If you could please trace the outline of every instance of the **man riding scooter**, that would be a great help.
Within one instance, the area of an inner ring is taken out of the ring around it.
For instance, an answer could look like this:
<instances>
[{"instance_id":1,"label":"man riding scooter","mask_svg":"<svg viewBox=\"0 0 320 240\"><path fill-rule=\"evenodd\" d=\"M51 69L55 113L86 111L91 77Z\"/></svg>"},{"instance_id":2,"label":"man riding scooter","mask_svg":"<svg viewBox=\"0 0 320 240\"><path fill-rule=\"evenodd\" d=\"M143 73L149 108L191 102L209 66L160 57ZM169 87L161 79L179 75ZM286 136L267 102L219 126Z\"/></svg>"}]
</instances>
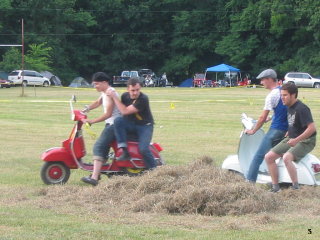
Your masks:
<instances>
[{"instance_id":1,"label":"man riding scooter","mask_svg":"<svg viewBox=\"0 0 320 240\"><path fill-rule=\"evenodd\" d=\"M295 162L297 163L310 152L313 150L316 144L316 137L317 133L315 124L309 107L297 99L298 95L298 89L295 84L287 83L282 86L281 93L281 98L284 105L288 106L288 120L289 126L286 138L284 139L269 151L265 156L266 161L272 181L272 187L271 192L276 193L281 191L279 184L279 177L276 159L282 157L292 182L292 189L296 190L299 189L298 176Z\"/></svg>"},{"instance_id":2,"label":"man riding scooter","mask_svg":"<svg viewBox=\"0 0 320 240\"><path fill-rule=\"evenodd\" d=\"M270 127L268 131L265 135L251 162L247 173L245 173L246 179L250 182L255 183L257 179L259 171L260 166L264 160L265 154L275 145L281 141L284 137L288 128L287 115L287 107L283 105L280 96L280 88L278 85L276 72L272 69L268 69L261 72L257 77L257 79L261 79L261 82L264 87L270 91L265 100L265 104L262 113L259 118L253 129L245 130L246 134L252 135L256 133L264 124L268 120L268 116L271 110L274 113Z\"/></svg>"},{"instance_id":3,"label":"man riding scooter","mask_svg":"<svg viewBox=\"0 0 320 240\"><path fill-rule=\"evenodd\" d=\"M102 72L96 72L92 77L92 82L97 91L101 93L100 97L86 108L84 111L85 113L102 105L104 113L97 118L89 120L90 119L84 119L83 122L91 125L100 122L105 121L106 123L105 127L102 132L99 138L95 143L93 149L93 159L94 165L92 174L90 176L84 177L81 180L86 183L96 186L98 183L100 177L100 173L102 165L107 161L107 157L109 152L111 143L115 138L113 124L115 119L121 115L118 109L115 105L113 99L109 96L107 96L106 91L111 88L114 93L116 97L117 95L114 89L110 85L111 78L106 74Z\"/></svg>"},{"instance_id":4,"label":"man riding scooter","mask_svg":"<svg viewBox=\"0 0 320 240\"><path fill-rule=\"evenodd\" d=\"M127 148L127 132L131 133L135 133L138 137L139 146L139 150L142 156L146 166L146 170L155 168L157 165L155 160L149 148L150 143L152 138L154 121L150 108L148 96L140 91L141 87L142 87L140 81L136 78L129 78L127 85L127 92L121 95L121 102L113 88L107 90L107 95L111 97L116 105L123 116L116 119L114 123L114 129L119 148L122 148L122 154L116 159L119 161L125 161L130 160L130 155Z\"/></svg>"}]
</instances>

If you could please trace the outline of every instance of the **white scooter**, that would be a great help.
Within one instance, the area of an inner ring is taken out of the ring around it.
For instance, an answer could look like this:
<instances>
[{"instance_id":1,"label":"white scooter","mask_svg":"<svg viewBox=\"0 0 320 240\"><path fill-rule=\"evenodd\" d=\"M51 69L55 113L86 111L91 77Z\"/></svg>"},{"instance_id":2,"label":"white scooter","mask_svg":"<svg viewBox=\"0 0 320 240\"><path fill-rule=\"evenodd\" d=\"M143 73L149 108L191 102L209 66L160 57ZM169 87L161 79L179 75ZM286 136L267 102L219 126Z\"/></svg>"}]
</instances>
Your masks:
<instances>
[{"instance_id":1,"label":"white scooter","mask_svg":"<svg viewBox=\"0 0 320 240\"><path fill-rule=\"evenodd\" d=\"M243 125L244 129L240 135L240 140L237 155L230 155L223 161L222 168L238 173L244 176L246 176L251 162L264 136L264 132L261 128L253 135L249 135L244 133L245 129L252 130L256 122L256 121L251 118L247 117L247 115L243 113L241 117L241 121ZM297 171L299 184L310 185L320 185L320 160L312 154L308 154L297 163L294 163L296 167ZM291 179L288 173L282 158L276 160L278 166L279 178L279 183L291 183ZM258 175L257 179L257 183L271 183L271 178L264 160L260 166Z\"/></svg>"}]
</instances>

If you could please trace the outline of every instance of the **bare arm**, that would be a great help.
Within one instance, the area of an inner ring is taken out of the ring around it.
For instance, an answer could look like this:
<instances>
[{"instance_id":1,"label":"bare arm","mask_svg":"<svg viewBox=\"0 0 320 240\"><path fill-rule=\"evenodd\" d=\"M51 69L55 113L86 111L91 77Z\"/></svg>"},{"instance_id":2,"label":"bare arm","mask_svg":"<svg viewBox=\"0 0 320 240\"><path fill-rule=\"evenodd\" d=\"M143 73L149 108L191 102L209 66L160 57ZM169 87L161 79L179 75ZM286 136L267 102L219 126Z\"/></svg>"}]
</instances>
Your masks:
<instances>
[{"instance_id":1,"label":"bare arm","mask_svg":"<svg viewBox=\"0 0 320 240\"><path fill-rule=\"evenodd\" d=\"M112 89L108 89L107 93L113 100L115 104L118 108L122 115L128 115L133 114L138 112L138 109L132 104L128 106L126 106L122 103L118 97Z\"/></svg>"},{"instance_id":2,"label":"bare arm","mask_svg":"<svg viewBox=\"0 0 320 240\"><path fill-rule=\"evenodd\" d=\"M263 111L258 120L256 124L252 130L246 130L245 132L250 135L255 134L263 125L266 121L270 111L268 110L263 110Z\"/></svg>"},{"instance_id":3,"label":"bare arm","mask_svg":"<svg viewBox=\"0 0 320 240\"><path fill-rule=\"evenodd\" d=\"M97 100L90 104L87 108L88 111L92 110L98 107L102 104L102 97L99 97Z\"/></svg>"},{"instance_id":4,"label":"bare arm","mask_svg":"<svg viewBox=\"0 0 320 240\"><path fill-rule=\"evenodd\" d=\"M91 120L89 119L85 120L85 122L87 122L91 125L95 123L101 122L107 119L112 116L113 109L114 105L114 101L108 96L106 97L110 99L109 100L105 110L105 113L100 116L96 118ZM102 102L102 99L100 98L101 103L97 106L100 106ZM89 109L91 109L91 105L90 104Z\"/></svg>"},{"instance_id":5,"label":"bare arm","mask_svg":"<svg viewBox=\"0 0 320 240\"><path fill-rule=\"evenodd\" d=\"M313 122L309 124L304 132L297 137L293 139L290 139L288 142L289 145L293 147L294 146L299 142L304 140L308 138L313 134L316 132L316 127L314 122Z\"/></svg>"}]
</instances>

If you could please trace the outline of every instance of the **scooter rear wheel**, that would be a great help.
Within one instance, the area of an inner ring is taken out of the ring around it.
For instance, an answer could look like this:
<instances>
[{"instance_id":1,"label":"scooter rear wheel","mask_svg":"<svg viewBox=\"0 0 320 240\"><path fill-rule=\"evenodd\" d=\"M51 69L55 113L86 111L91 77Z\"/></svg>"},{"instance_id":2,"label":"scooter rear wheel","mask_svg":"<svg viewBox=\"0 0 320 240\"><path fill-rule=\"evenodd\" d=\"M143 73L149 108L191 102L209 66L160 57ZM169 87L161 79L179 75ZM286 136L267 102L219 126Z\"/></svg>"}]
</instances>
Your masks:
<instances>
[{"instance_id":1,"label":"scooter rear wheel","mask_svg":"<svg viewBox=\"0 0 320 240\"><path fill-rule=\"evenodd\" d=\"M70 170L64 163L60 162L45 162L41 169L41 178L44 183L49 185L56 184L63 184L67 182L70 176Z\"/></svg>"}]
</instances>

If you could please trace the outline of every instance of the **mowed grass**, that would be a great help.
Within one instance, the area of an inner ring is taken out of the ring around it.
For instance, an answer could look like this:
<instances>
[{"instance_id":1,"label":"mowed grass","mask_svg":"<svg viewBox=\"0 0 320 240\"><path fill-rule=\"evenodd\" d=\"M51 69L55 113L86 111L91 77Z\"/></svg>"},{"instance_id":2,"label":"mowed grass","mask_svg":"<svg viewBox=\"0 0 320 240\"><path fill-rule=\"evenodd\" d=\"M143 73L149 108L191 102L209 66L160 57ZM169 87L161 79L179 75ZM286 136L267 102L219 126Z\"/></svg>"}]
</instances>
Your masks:
<instances>
[{"instance_id":1,"label":"mowed grass","mask_svg":"<svg viewBox=\"0 0 320 240\"><path fill-rule=\"evenodd\" d=\"M48 148L60 145L68 136L74 123L70 120L69 99L74 93L78 100L74 108L80 108L96 99L99 95L94 89L48 88L26 88L24 97L20 97L21 87L0 90L0 161L1 165L0 184L0 239L153 239L304 239L320 239L320 209L320 200L288 193L285 197L289 204L296 199L297 204L290 204L276 212L269 212L236 216L232 215L222 216L203 216L199 214L175 214L144 212L117 211L111 205L103 204L104 208L99 208L103 199L96 196L96 204L75 201L78 191L99 196L99 191L108 191L105 184L116 180L103 178L100 185L93 191L91 187L83 184L79 179L89 173L79 170L72 171L70 179L65 186L47 186L42 183L39 172L43 163L40 158L41 153ZM142 90L149 95L153 114L156 122L153 141L161 144L164 149L162 154L167 164L178 168L204 156L212 157L219 166L227 156L236 153L241 129L240 116L243 111L256 119L261 112L265 97L268 92L262 88L146 88ZM318 109L320 92L318 89L299 89L299 97L311 108L316 124L320 122ZM91 162L93 140L85 132L87 152L86 161ZM56 205L48 202L45 197L46 192L67 195L55 197ZM99 134L104 124L100 123L92 126L92 131ZM101 113L101 108L91 112L89 117L95 117ZM315 147L314 154L320 156L319 148ZM319 193L319 187L309 189ZM125 92L125 88L118 88L119 93Z\"/></svg>"}]
</instances>

